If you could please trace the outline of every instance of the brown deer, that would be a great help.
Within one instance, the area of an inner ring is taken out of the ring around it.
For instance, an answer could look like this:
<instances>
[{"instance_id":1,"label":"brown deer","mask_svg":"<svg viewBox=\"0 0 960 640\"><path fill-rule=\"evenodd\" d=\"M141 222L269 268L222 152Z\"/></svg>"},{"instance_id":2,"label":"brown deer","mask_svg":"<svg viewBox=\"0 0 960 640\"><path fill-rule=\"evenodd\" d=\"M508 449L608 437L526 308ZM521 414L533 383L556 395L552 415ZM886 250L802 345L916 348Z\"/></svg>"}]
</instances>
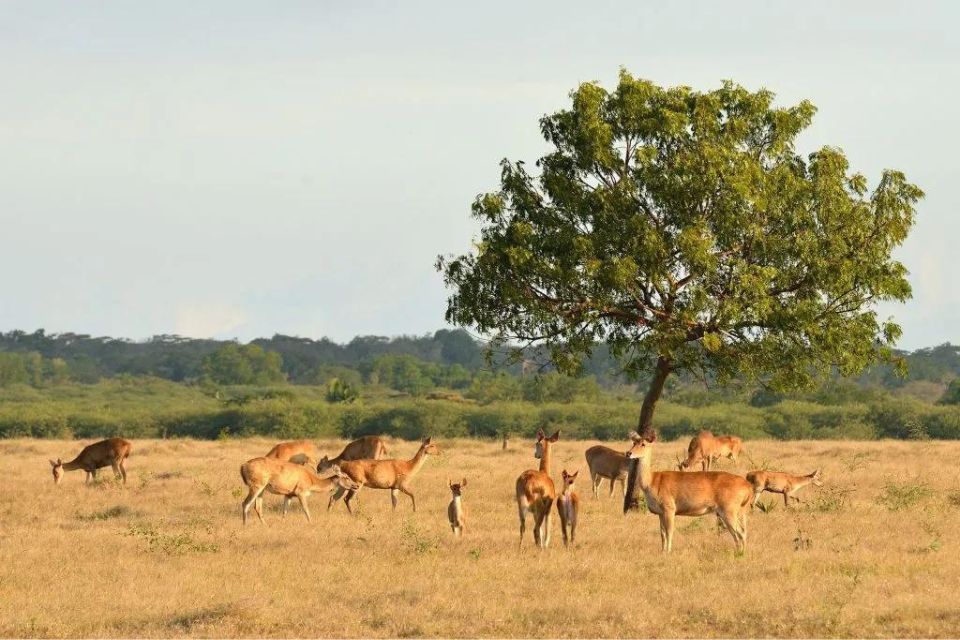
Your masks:
<instances>
[{"instance_id":1,"label":"brown deer","mask_svg":"<svg viewBox=\"0 0 960 640\"><path fill-rule=\"evenodd\" d=\"M264 457L301 464L308 464L313 468L320 458L319 450L314 443L308 440L300 440L277 443Z\"/></svg>"},{"instance_id":2,"label":"brown deer","mask_svg":"<svg viewBox=\"0 0 960 640\"><path fill-rule=\"evenodd\" d=\"M820 470L818 469L808 475L795 475L787 473L762 470L752 471L746 474L746 480L752 484L754 492L753 506L755 506L762 492L779 493L783 495L785 507L789 508L789 499L799 502L799 498L792 494L810 483L820 488L823 484L820 478Z\"/></svg>"},{"instance_id":3,"label":"brown deer","mask_svg":"<svg viewBox=\"0 0 960 640\"><path fill-rule=\"evenodd\" d=\"M560 430L547 438L542 429L538 429L534 457L540 459L539 470L527 470L520 475L516 482L516 495L520 524L519 548L521 548L526 525L526 514L530 511L533 515L534 523L533 536L538 547L544 549L548 547L550 540L550 516L552 505L556 498L556 492L554 482L550 476L551 446L559 440Z\"/></svg>"},{"instance_id":4,"label":"brown deer","mask_svg":"<svg viewBox=\"0 0 960 640\"><path fill-rule=\"evenodd\" d=\"M464 477L460 483L454 483L448 479L448 483L452 496L451 502L449 503L447 511L449 522L455 537L461 537L465 527L465 510L462 500L462 491L467 485L467 481Z\"/></svg>"},{"instance_id":5,"label":"brown deer","mask_svg":"<svg viewBox=\"0 0 960 640\"><path fill-rule=\"evenodd\" d=\"M651 460L656 434L652 431L642 437L635 432L630 434L634 444L626 453L627 459L637 459L639 485L644 493L648 510L659 515L662 551L671 552L675 516L700 516L714 512L733 538L738 553L744 553L746 544L746 521L747 509L753 497L753 485L740 476L729 473L708 471L690 474L679 471L653 472Z\"/></svg>"},{"instance_id":6,"label":"brown deer","mask_svg":"<svg viewBox=\"0 0 960 640\"><path fill-rule=\"evenodd\" d=\"M310 468L300 464L278 460L274 458L261 457L249 460L240 467L240 475L248 489L248 494L242 503L242 522L246 524L249 508L253 505L261 523L264 523L262 512L263 493L266 491L283 496L283 514L286 515L291 498L296 497L309 523L313 521L306 501L310 493L326 490L341 489L354 490L358 488L357 484L343 474L338 467L334 467L333 476L321 478Z\"/></svg>"},{"instance_id":7,"label":"brown deer","mask_svg":"<svg viewBox=\"0 0 960 640\"><path fill-rule=\"evenodd\" d=\"M110 438L92 444L84 448L76 458L69 462L64 463L59 457L56 462L50 460L54 480L56 485L60 484L65 472L80 469L85 470L85 484L95 479L99 469L109 466L113 468L115 476L126 484L127 477L125 462L131 451L133 445L130 441L120 438Z\"/></svg>"},{"instance_id":8,"label":"brown deer","mask_svg":"<svg viewBox=\"0 0 960 640\"><path fill-rule=\"evenodd\" d=\"M742 439L735 436L715 436L709 431L703 430L691 439L688 448L687 458L679 462L678 469L682 471L687 470L695 464L700 462L701 470L706 471L710 469L713 463L723 457L727 457L737 463L742 449Z\"/></svg>"},{"instance_id":9,"label":"brown deer","mask_svg":"<svg viewBox=\"0 0 960 640\"><path fill-rule=\"evenodd\" d=\"M359 485L356 489L339 489L332 495L328 504L328 510L346 492L345 503L348 510L352 513L351 499L365 486L377 489L390 489L392 505L395 511L398 501L398 492L402 492L411 497L414 512L416 509L416 500L409 483L423 465L427 455L436 455L440 453L439 447L428 437L423 440L416 454L409 460L383 459L379 460L365 459L346 461L340 464L340 469L355 482Z\"/></svg>"},{"instance_id":10,"label":"brown deer","mask_svg":"<svg viewBox=\"0 0 960 640\"><path fill-rule=\"evenodd\" d=\"M321 474L331 467L347 461L360 460L377 460L386 458L388 454L385 441L381 436L364 436L349 443L337 457L330 459L326 456L321 457L316 469Z\"/></svg>"},{"instance_id":11,"label":"brown deer","mask_svg":"<svg viewBox=\"0 0 960 640\"><path fill-rule=\"evenodd\" d=\"M570 475L565 468L562 472L563 490L557 502L557 508L559 515L564 546L575 544L575 535L578 518L579 504L579 498L573 485L579 473L579 469ZM568 529L569 531L569 544L568 541Z\"/></svg>"},{"instance_id":12,"label":"brown deer","mask_svg":"<svg viewBox=\"0 0 960 640\"><path fill-rule=\"evenodd\" d=\"M609 497L613 496L616 481L620 483L622 489L625 493L625 486L629 467L626 457L623 453L602 445L596 445L586 449L585 456L591 477L594 498L598 498L598 493L600 485L604 479L609 480Z\"/></svg>"}]
</instances>

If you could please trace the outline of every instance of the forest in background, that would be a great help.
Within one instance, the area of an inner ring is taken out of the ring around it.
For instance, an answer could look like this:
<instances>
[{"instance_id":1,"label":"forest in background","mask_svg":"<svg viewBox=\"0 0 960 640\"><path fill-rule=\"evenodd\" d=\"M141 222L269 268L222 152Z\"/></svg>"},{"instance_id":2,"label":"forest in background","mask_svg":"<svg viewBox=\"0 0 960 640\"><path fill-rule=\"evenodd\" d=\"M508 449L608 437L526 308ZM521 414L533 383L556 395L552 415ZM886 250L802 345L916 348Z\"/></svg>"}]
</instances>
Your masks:
<instances>
[{"instance_id":1,"label":"forest in background","mask_svg":"<svg viewBox=\"0 0 960 640\"><path fill-rule=\"evenodd\" d=\"M411 439L425 435L491 437L528 434L547 424L562 428L568 437L619 439L636 423L642 381L628 380L604 346L599 347L577 378L552 372L543 353L529 351L520 362L508 364L504 356L485 357L485 346L463 330L442 330L423 336L360 336L345 344L281 335L244 344L167 335L139 341L74 334L48 334L41 330L30 333L17 331L0 334L0 437L97 437L117 434L132 437L217 437L269 435L281 438L334 436L347 437L378 432ZM705 428L750 438L960 438L960 347L946 344L901 354L908 370L902 377L889 365L874 367L855 379L835 378L811 391L781 395L760 387L735 384L720 388L689 376L671 379L657 421L664 437L678 437Z\"/></svg>"}]
</instances>

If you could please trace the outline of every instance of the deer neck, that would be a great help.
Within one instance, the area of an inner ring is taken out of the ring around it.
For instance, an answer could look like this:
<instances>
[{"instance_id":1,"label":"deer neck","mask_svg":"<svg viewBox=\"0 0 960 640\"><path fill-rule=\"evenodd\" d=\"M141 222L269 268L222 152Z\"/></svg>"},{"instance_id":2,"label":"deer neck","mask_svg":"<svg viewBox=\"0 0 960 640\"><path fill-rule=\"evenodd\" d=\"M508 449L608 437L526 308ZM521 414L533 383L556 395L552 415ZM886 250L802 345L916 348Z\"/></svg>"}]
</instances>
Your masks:
<instances>
[{"instance_id":1,"label":"deer neck","mask_svg":"<svg viewBox=\"0 0 960 640\"><path fill-rule=\"evenodd\" d=\"M650 490L652 485L653 475L651 460L651 453L648 449L644 454L638 458L638 470L639 484L642 490L646 491Z\"/></svg>"},{"instance_id":2,"label":"deer neck","mask_svg":"<svg viewBox=\"0 0 960 640\"><path fill-rule=\"evenodd\" d=\"M426 458L426 447L422 446L414 456L412 459L407 462L408 469L408 473L412 475L418 472L424 463Z\"/></svg>"},{"instance_id":3,"label":"deer neck","mask_svg":"<svg viewBox=\"0 0 960 640\"><path fill-rule=\"evenodd\" d=\"M550 473L551 453L551 443L544 439L542 447L542 453L540 461L539 470L548 474Z\"/></svg>"},{"instance_id":4,"label":"deer neck","mask_svg":"<svg viewBox=\"0 0 960 640\"><path fill-rule=\"evenodd\" d=\"M80 461L79 457L73 460L62 464L62 468L66 471L70 471L80 469L85 467Z\"/></svg>"}]
</instances>

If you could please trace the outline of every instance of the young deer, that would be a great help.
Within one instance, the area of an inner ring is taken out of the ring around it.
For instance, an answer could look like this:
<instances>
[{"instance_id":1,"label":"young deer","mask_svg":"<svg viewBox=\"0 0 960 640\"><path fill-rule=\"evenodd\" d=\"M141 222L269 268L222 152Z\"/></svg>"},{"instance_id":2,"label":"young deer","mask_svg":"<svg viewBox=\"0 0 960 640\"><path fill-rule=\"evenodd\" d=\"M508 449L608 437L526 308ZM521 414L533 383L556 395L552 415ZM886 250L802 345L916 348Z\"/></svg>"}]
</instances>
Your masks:
<instances>
[{"instance_id":1,"label":"young deer","mask_svg":"<svg viewBox=\"0 0 960 640\"><path fill-rule=\"evenodd\" d=\"M454 483L448 479L448 483L452 496L451 502L449 503L447 511L449 522L455 537L461 537L465 527L465 511L462 500L462 491L467 485L467 481L464 477L460 483Z\"/></svg>"},{"instance_id":2,"label":"young deer","mask_svg":"<svg viewBox=\"0 0 960 640\"><path fill-rule=\"evenodd\" d=\"M742 450L742 440L735 436L715 436L709 431L704 430L692 438L689 444L687 458L679 463L678 470L685 470L700 462L701 470L706 471L710 469L713 463L725 456L736 463Z\"/></svg>"},{"instance_id":3,"label":"young deer","mask_svg":"<svg viewBox=\"0 0 960 640\"><path fill-rule=\"evenodd\" d=\"M357 484L343 474L338 467L334 467L334 476L321 478L310 468L300 464L282 461L272 458L261 457L250 460L240 466L240 475L248 489L248 494L242 503L242 522L246 524L249 508L253 505L261 523L264 522L262 512L262 495L266 491L283 496L283 515L287 512L289 503L292 498L297 498L308 521L313 521L306 502L311 492L338 489L354 490L358 488Z\"/></svg>"},{"instance_id":4,"label":"young deer","mask_svg":"<svg viewBox=\"0 0 960 640\"><path fill-rule=\"evenodd\" d=\"M575 490L574 485L576 479L579 473L579 469L570 475L565 469L562 472L563 486L563 490L557 502L557 508L559 515L564 546L568 546L568 529L569 531L569 544L575 544L575 535L578 517L579 505L579 498Z\"/></svg>"},{"instance_id":5,"label":"young deer","mask_svg":"<svg viewBox=\"0 0 960 640\"><path fill-rule=\"evenodd\" d=\"M282 461L293 462L299 464L308 464L313 468L319 459L319 451L315 444L308 440L299 440L297 441L281 442L276 445L267 453L265 457Z\"/></svg>"},{"instance_id":6,"label":"young deer","mask_svg":"<svg viewBox=\"0 0 960 640\"><path fill-rule=\"evenodd\" d=\"M317 465L317 472L322 473L333 466L347 461L360 460L378 460L386 458L387 452L385 440L378 436L364 436L349 443L337 457L330 459L326 456L322 457Z\"/></svg>"},{"instance_id":7,"label":"young deer","mask_svg":"<svg viewBox=\"0 0 960 640\"><path fill-rule=\"evenodd\" d=\"M723 472L685 473L681 471L653 472L651 461L655 432L642 436L634 432L630 434L635 444L626 452L627 459L637 459L639 484L644 493L648 510L659 515L662 551L671 552L675 516L700 516L715 512L720 521L733 537L737 551L742 554L746 545L746 521L747 509L753 497L753 486L741 476Z\"/></svg>"},{"instance_id":8,"label":"young deer","mask_svg":"<svg viewBox=\"0 0 960 640\"><path fill-rule=\"evenodd\" d=\"M411 497L414 512L416 509L416 501L410 487L410 481L423 465L427 455L436 455L440 453L439 447L433 443L430 437L423 440L419 449L412 459L408 460L385 459L379 460L366 459L347 461L340 464L340 469L355 482L359 485L356 489L339 489L332 495L328 504L328 510L346 491L345 504L352 514L351 500L363 486L378 489L390 489L393 509L397 508L398 492L402 492Z\"/></svg>"},{"instance_id":9,"label":"young deer","mask_svg":"<svg viewBox=\"0 0 960 640\"><path fill-rule=\"evenodd\" d=\"M521 549L526 525L526 515L529 510L533 515L534 523L533 536L538 547L544 549L548 547L550 540L550 514L552 505L556 498L556 492L553 480L550 476L551 446L559 440L559 431L547 438L541 428L537 433L534 456L540 460L539 470L527 470L520 475L516 482L516 495L520 524L519 546Z\"/></svg>"},{"instance_id":10,"label":"young deer","mask_svg":"<svg viewBox=\"0 0 960 640\"><path fill-rule=\"evenodd\" d=\"M615 489L615 483L619 482L624 493L629 466L626 457L623 453L602 445L597 445L589 448L585 451L585 456L591 477L594 498L598 498L599 487L604 479L608 479L610 483L608 496L612 497Z\"/></svg>"},{"instance_id":11,"label":"young deer","mask_svg":"<svg viewBox=\"0 0 960 640\"><path fill-rule=\"evenodd\" d=\"M107 466L111 466L116 477L126 483L127 477L125 462L131 451L133 445L130 441L120 438L110 438L90 445L84 448L74 460L64 463L59 457L56 462L50 460L55 484L60 485L65 471L82 469L86 472L85 483L95 480L99 469Z\"/></svg>"},{"instance_id":12,"label":"young deer","mask_svg":"<svg viewBox=\"0 0 960 640\"><path fill-rule=\"evenodd\" d=\"M795 475L786 473L761 470L752 471L746 474L746 480L752 484L754 492L753 506L755 506L762 492L779 493L783 495L785 507L789 508L789 499L799 502L799 498L793 495L797 491L807 485L812 484L819 487L823 484L820 478L820 470L818 469L808 475Z\"/></svg>"}]
</instances>

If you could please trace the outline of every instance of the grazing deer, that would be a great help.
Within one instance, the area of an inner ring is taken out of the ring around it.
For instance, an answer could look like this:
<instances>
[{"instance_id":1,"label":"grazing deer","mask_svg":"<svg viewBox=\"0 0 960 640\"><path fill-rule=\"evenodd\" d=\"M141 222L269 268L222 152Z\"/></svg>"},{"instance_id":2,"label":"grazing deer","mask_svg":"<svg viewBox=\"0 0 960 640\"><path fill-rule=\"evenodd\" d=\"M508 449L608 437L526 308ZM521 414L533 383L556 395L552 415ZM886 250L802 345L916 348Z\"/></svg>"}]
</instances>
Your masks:
<instances>
[{"instance_id":1,"label":"grazing deer","mask_svg":"<svg viewBox=\"0 0 960 640\"><path fill-rule=\"evenodd\" d=\"M621 489L625 492L626 481L629 467L628 462L624 454L609 447L601 445L596 445L586 449L585 456L590 472L594 499L598 498L599 487L604 478L610 481L609 496L613 496L616 481L620 483Z\"/></svg>"},{"instance_id":2,"label":"grazing deer","mask_svg":"<svg viewBox=\"0 0 960 640\"><path fill-rule=\"evenodd\" d=\"M752 471L746 474L746 480L752 484L754 492L753 506L755 506L762 492L779 493L783 495L785 507L789 508L789 499L799 502L799 498L793 495L797 491L807 485L812 484L818 487L822 487L820 468L807 475L795 475L782 472L759 470Z\"/></svg>"},{"instance_id":3,"label":"grazing deer","mask_svg":"<svg viewBox=\"0 0 960 640\"><path fill-rule=\"evenodd\" d=\"M360 460L377 460L384 459L388 455L384 438L377 436L364 436L349 443L337 457L330 459L326 456L321 457L316 470L321 474L331 467L347 461Z\"/></svg>"},{"instance_id":4,"label":"grazing deer","mask_svg":"<svg viewBox=\"0 0 960 640\"><path fill-rule=\"evenodd\" d=\"M533 515L534 523L533 536L538 547L544 549L548 547L550 540L550 514L552 505L556 498L556 492L553 480L550 476L551 446L559 440L560 430L547 438L542 429L538 429L534 457L540 459L539 470L527 470L520 475L516 482L516 495L520 524L519 546L521 549L526 525L526 515L529 510Z\"/></svg>"},{"instance_id":5,"label":"grazing deer","mask_svg":"<svg viewBox=\"0 0 960 640\"><path fill-rule=\"evenodd\" d=\"M334 467L333 476L321 478L310 468L300 464L278 460L274 458L261 457L250 460L240 466L240 475L248 489L248 494L242 503L242 522L246 524L249 508L253 505L261 523L264 523L262 512L263 493L266 491L283 496L283 514L286 515L291 498L296 497L309 523L313 521L306 501L311 492L338 489L354 490L358 488L357 484L343 474L338 467Z\"/></svg>"},{"instance_id":6,"label":"grazing deer","mask_svg":"<svg viewBox=\"0 0 960 640\"><path fill-rule=\"evenodd\" d=\"M460 483L454 483L448 479L448 485L452 494L452 498L447 510L448 518L453 532L456 538L462 536L465 525L465 511L462 500L462 491L467 485L467 481L464 477Z\"/></svg>"},{"instance_id":7,"label":"grazing deer","mask_svg":"<svg viewBox=\"0 0 960 640\"><path fill-rule=\"evenodd\" d=\"M688 448L687 458L678 464L678 470L684 471L699 462L703 471L709 470L714 462L723 457L727 457L737 463L739 456L742 451L742 439L735 436L715 436L709 431L703 430L691 439Z\"/></svg>"},{"instance_id":8,"label":"grazing deer","mask_svg":"<svg viewBox=\"0 0 960 640\"><path fill-rule=\"evenodd\" d=\"M423 440L416 454L409 460L383 459L379 460L365 459L346 461L340 464L340 469L355 482L359 485L356 489L348 489L340 488L332 495L328 504L328 510L346 492L345 503L348 510L352 513L351 499L365 486L377 489L390 489L392 505L395 511L398 501L398 492L402 492L411 497L414 512L416 509L416 501L410 487L410 482L423 465L427 455L436 455L440 453L439 447L432 443L432 437Z\"/></svg>"},{"instance_id":9,"label":"grazing deer","mask_svg":"<svg viewBox=\"0 0 960 640\"><path fill-rule=\"evenodd\" d=\"M264 457L301 464L308 464L313 468L316 464L320 457L319 451L315 444L308 440L300 440L296 441L282 442L275 445Z\"/></svg>"},{"instance_id":10,"label":"grazing deer","mask_svg":"<svg viewBox=\"0 0 960 640\"><path fill-rule=\"evenodd\" d=\"M59 457L56 462L50 460L55 485L59 485L65 472L80 469L86 471L85 483L95 480L98 470L107 466L111 466L117 479L121 478L126 485L127 475L124 463L131 451L133 445L130 441L120 438L110 438L92 444L84 448L76 458L69 462L64 463Z\"/></svg>"},{"instance_id":11,"label":"grazing deer","mask_svg":"<svg viewBox=\"0 0 960 640\"><path fill-rule=\"evenodd\" d=\"M570 475L565 469L562 472L563 486L563 490L557 502L557 508L559 515L564 546L568 546L568 529L569 531L569 544L575 544L575 535L578 517L579 505L579 498L575 490L574 485L576 479L579 473L579 469Z\"/></svg>"},{"instance_id":12,"label":"grazing deer","mask_svg":"<svg viewBox=\"0 0 960 640\"><path fill-rule=\"evenodd\" d=\"M630 436L635 444L626 452L627 459L637 459L639 484L644 493L648 510L659 515L662 551L671 552L675 516L700 516L715 512L723 526L732 534L738 553L743 553L746 545L746 522L747 508L753 497L753 486L741 476L723 472L708 471L690 474L679 471L653 472L651 461L655 432L642 436L633 431Z\"/></svg>"}]
</instances>

